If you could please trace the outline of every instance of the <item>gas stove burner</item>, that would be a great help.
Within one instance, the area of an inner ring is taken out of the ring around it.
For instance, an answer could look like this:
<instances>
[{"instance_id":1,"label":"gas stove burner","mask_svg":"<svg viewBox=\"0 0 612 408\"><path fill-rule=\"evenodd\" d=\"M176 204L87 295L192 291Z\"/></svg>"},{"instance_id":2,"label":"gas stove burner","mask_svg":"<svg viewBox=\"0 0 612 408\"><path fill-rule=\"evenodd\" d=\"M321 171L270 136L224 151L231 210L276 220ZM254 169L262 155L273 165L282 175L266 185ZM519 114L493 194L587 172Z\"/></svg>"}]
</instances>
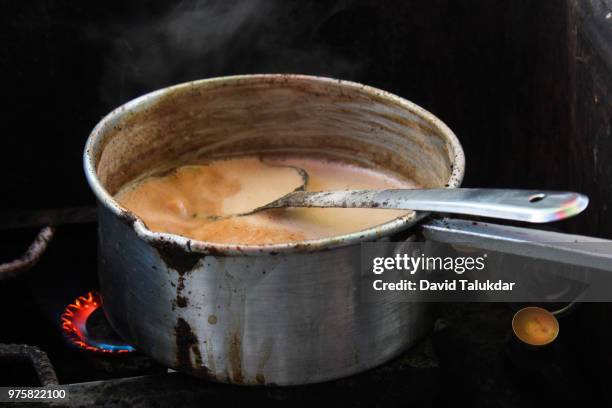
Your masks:
<instances>
[{"instance_id":1,"label":"gas stove burner","mask_svg":"<svg viewBox=\"0 0 612 408\"><path fill-rule=\"evenodd\" d=\"M102 341L94 339L89 333L87 326L88 318L102 306L102 298L98 293L92 291L83 296L78 297L75 301L67 306L60 318L62 330L64 334L71 343L81 349L97 353L113 354L124 353L129 353L135 350L132 346L108 340Z\"/></svg>"}]
</instances>

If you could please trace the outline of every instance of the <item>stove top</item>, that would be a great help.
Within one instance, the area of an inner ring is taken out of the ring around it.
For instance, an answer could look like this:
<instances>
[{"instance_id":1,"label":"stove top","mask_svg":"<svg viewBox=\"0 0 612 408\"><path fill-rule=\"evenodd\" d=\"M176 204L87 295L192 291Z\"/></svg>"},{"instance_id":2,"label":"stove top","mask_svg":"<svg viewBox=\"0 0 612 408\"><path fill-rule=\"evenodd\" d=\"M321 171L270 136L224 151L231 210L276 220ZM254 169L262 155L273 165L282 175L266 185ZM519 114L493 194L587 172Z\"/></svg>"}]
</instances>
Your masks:
<instances>
[{"instance_id":1,"label":"stove top","mask_svg":"<svg viewBox=\"0 0 612 408\"><path fill-rule=\"evenodd\" d=\"M96 223L60 226L44 255L32 269L9 279L0 280L0 350L0 386L33 386L57 383L68 386L71 397L69 406L198 406L213 402L307 405L326 403L355 406L404 406L408 405L442 407L460 400L470 406L528 407L557 402L565 404L590 398L606 398L605 390L592 383L585 374L584 363L589 354L572 335L572 317L564 318L560 337L552 346L536 351L521 346L512 337L510 324L513 310L505 304L438 304L438 318L431 333L416 346L398 358L380 367L352 377L327 383L294 387L249 387L218 384L190 377L161 366L124 343L113 333L98 305L104 301L97 297ZM0 236L3 259L19 256L38 230L4 230ZM92 349L79 343L84 334L103 350ZM82 313L89 316L85 323Z\"/></svg>"}]
</instances>

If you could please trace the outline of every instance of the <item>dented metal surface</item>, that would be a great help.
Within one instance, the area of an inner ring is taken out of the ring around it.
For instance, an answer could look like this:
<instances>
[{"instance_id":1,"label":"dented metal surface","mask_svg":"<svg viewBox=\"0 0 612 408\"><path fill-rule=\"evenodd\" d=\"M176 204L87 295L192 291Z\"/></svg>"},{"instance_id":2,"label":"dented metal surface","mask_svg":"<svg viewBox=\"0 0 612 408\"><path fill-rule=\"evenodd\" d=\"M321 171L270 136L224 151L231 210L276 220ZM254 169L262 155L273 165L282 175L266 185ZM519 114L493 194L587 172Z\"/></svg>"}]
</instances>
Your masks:
<instances>
[{"instance_id":1,"label":"dented metal surface","mask_svg":"<svg viewBox=\"0 0 612 408\"><path fill-rule=\"evenodd\" d=\"M397 236L427 214L418 212L357 233L317 240L271 245L236 245L194 241L187 238L148 230L142 221L119 206L112 196L121 185L150 173L182 163L240 154L297 153L328 156L408 175L427 187L459 187L463 174L464 160L460 145L450 130L435 117L410 102L376 89L350 82L295 75L252 75L197 81L161 90L129 102L104 118L89 137L84 158L87 178L99 202L99 272L105 312L113 327L129 342L169 367L218 381L240 384L305 384L343 377L379 365L405 350L429 329L428 305L393 302L382 297L380 303L366 303L358 300L360 243Z\"/></svg>"}]
</instances>

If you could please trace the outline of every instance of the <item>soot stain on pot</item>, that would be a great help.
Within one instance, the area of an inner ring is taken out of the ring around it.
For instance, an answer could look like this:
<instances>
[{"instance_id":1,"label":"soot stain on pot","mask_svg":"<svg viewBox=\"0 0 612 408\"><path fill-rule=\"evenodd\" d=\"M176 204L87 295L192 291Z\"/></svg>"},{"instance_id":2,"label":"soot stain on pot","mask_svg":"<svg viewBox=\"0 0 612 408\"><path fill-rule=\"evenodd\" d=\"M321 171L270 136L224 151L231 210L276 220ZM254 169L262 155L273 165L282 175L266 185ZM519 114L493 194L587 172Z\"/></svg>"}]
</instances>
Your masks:
<instances>
[{"instance_id":1,"label":"soot stain on pot","mask_svg":"<svg viewBox=\"0 0 612 408\"><path fill-rule=\"evenodd\" d=\"M185 308L188 304L188 299L182 295L182 291L184 290L185 286L185 275L179 275L176 286L171 282L171 286L176 287L176 298L172 300L172 310L176 310L176 307Z\"/></svg>"},{"instance_id":2,"label":"soot stain on pot","mask_svg":"<svg viewBox=\"0 0 612 408\"><path fill-rule=\"evenodd\" d=\"M202 356L199 347L199 341L197 337L193 332L189 324L184 319L179 317L175 326L176 352L177 365L179 368L200 376L210 376L209 370L202 364ZM192 352L194 356L194 362L192 362L191 356Z\"/></svg>"},{"instance_id":3,"label":"soot stain on pot","mask_svg":"<svg viewBox=\"0 0 612 408\"><path fill-rule=\"evenodd\" d=\"M204 256L203 254L190 252L186 251L182 246L173 242L162 240L158 240L153 245L156 249L161 259L168 268L176 270L178 274L182 276L193 270L198 263Z\"/></svg>"},{"instance_id":4,"label":"soot stain on pot","mask_svg":"<svg viewBox=\"0 0 612 408\"><path fill-rule=\"evenodd\" d=\"M132 228L138 219L135 214L130 211L126 210L125 210L120 213L119 218L121 221L129 227Z\"/></svg>"},{"instance_id":5,"label":"soot stain on pot","mask_svg":"<svg viewBox=\"0 0 612 408\"><path fill-rule=\"evenodd\" d=\"M176 287L176 297L172 301L172 310L179 308L184 308L188 306L189 302L187 298L182 293L185 287L185 275L193 270L204 256L203 254L195 253L186 250L178 244L163 240L159 240L154 245L160 258L168 268L176 271L179 275L176 285L170 282L171 286ZM187 249L191 250L191 241L187 241Z\"/></svg>"},{"instance_id":6,"label":"soot stain on pot","mask_svg":"<svg viewBox=\"0 0 612 408\"><path fill-rule=\"evenodd\" d=\"M180 308L185 308L188 304L188 299L183 296L177 295L176 300L176 306Z\"/></svg>"}]
</instances>

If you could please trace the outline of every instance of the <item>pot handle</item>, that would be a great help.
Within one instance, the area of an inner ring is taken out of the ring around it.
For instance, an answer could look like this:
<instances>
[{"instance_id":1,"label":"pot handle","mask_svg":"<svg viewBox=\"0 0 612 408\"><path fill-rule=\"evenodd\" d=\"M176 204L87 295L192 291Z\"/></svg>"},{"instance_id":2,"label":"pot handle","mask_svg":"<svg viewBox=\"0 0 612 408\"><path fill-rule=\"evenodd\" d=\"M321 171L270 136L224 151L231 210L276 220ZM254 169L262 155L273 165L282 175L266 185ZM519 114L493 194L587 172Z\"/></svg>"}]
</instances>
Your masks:
<instances>
[{"instance_id":1,"label":"pot handle","mask_svg":"<svg viewBox=\"0 0 612 408\"><path fill-rule=\"evenodd\" d=\"M440 218L427 221L421 225L423 235L429 240L442 243L466 245L477 249L497 251L515 255L528 256L532 258L560 262L573 265L612 271L612 240L526 228L508 226L478 222L470 220L447 218Z\"/></svg>"}]
</instances>

